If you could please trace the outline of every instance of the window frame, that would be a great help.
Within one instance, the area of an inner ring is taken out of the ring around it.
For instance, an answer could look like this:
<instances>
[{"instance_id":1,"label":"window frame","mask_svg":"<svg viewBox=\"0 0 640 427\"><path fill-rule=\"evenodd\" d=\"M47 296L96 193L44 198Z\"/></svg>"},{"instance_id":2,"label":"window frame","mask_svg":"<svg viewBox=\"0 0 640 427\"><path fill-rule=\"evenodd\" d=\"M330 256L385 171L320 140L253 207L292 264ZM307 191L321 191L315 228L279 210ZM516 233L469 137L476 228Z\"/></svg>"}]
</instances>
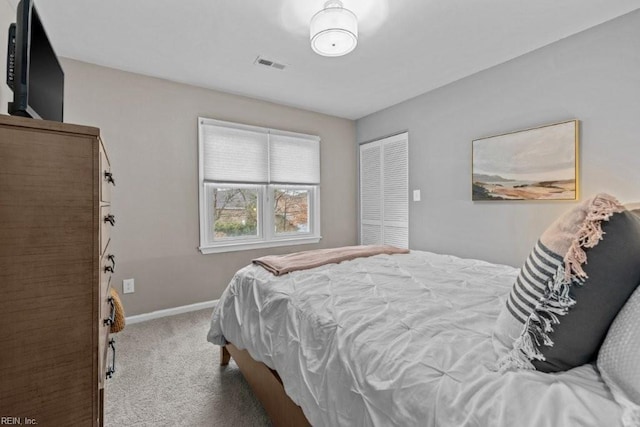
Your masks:
<instances>
[{"instance_id":1,"label":"window frame","mask_svg":"<svg viewBox=\"0 0 640 427\"><path fill-rule=\"evenodd\" d=\"M315 138L319 141L319 137L285 131L274 130L236 123L198 117L198 167L200 244L198 248L202 254L221 253L275 247L318 243L322 238L320 231L321 218L320 199L320 184L260 183L231 182L204 181L204 159L203 155L204 143L200 125L207 124L233 127L239 129L286 135L299 136L304 139ZM254 237L240 236L216 241L213 234L214 223L213 218L213 191L215 187L222 188L258 188L258 236ZM309 232L299 233L275 233L275 219L274 192L276 188L290 189L304 189L309 191Z\"/></svg>"}]
</instances>

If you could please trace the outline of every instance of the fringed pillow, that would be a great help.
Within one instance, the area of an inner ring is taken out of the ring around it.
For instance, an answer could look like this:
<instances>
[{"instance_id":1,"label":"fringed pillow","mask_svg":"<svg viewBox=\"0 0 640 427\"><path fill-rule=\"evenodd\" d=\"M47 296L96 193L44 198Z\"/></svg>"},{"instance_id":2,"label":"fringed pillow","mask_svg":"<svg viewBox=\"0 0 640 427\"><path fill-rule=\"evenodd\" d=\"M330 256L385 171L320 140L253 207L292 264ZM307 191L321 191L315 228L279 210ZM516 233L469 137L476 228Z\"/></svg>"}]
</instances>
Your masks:
<instances>
[{"instance_id":1,"label":"fringed pillow","mask_svg":"<svg viewBox=\"0 0 640 427\"><path fill-rule=\"evenodd\" d=\"M599 194L577 206L559 218L543 233L523 267L497 321L494 336L499 356L499 367L501 371L512 369L535 369L546 372L563 371L593 361L614 318L640 282L640 218L630 213L613 197L605 194Z\"/></svg>"},{"instance_id":2,"label":"fringed pillow","mask_svg":"<svg viewBox=\"0 0 640 427\"><path fill-rule=\"evenodd\" d=\"M640 426L640 288L638 288L629 299L614 321L598 354L597 365L605 382L610 388L615 399L623 408L623 423L625 427Z\"/></svg>"}]
</instances>

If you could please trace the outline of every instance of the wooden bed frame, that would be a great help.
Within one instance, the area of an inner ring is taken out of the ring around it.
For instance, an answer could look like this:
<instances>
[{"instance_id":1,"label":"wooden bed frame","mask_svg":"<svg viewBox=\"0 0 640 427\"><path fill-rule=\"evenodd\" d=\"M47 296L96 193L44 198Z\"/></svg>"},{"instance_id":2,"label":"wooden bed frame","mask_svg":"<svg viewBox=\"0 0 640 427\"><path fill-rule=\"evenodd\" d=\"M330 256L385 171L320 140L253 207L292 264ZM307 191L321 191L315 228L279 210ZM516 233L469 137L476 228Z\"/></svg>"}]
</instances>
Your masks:
<instances>
[{"instance_id":1,"label":"wooden bed frame","mask_svg":"<svg viewBox=\"0 0 640 427\"><path fill-rule=\"evenodd\" d=\"M220 366L227 366L231 358L233 358L256 396L265 409L274 427L288 427L311 426L300 407L293 402L285 392L281 379L277 372L269 368L264 364L253 359L246 350L240 350L230 343L220 349Z\"/></svg>"}]
</instances>

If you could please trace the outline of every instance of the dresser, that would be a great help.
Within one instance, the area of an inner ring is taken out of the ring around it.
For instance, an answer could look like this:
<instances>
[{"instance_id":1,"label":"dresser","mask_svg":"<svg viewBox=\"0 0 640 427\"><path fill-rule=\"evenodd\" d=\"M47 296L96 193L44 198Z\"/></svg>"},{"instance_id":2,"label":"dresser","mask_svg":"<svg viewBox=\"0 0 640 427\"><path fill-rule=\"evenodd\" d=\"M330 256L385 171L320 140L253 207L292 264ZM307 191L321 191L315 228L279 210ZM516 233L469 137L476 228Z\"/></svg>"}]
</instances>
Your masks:
<instances>
[{"instance_id":1,"label":"dresser","mask_svg":"<svg viewBox=\"0 0 640 427\"><path fill-rule=\"evenodd\" d=\"M103 424L104 382L115 371L115 344L109 335L109 326L113 321L115 308L110 295L110 283L116 260L110 246L111 231L116 223L110 207L111 191L115 184L108 157L97 128L0 115L0 417L7 417L4 423L45 426L99 426Z\"/></svg>"}]
</instances>

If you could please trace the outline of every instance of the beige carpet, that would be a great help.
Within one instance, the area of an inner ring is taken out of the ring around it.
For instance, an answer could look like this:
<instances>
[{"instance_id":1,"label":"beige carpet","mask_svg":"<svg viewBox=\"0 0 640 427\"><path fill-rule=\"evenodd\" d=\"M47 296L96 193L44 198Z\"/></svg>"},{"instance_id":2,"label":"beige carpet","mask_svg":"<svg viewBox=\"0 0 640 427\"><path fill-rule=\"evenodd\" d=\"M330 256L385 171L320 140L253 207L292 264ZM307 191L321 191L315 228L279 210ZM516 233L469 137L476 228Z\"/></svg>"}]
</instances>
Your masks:
<instances>
[{"instance_id":1,"label":"beige carpet","mask_svg":"<svg viewBox=\"0 0 640 427\"><path fill-rule=\"evenodd\" d=\"M117 363L115 376L106 382L105 395L105 425L109 427L144 426L270 426L268 418L233 361L226 367L219 367L219 348L205 341L212 310L208 309L126 326L123 331L115 335L117 351Z\"/></svg>"}]
</instances>

